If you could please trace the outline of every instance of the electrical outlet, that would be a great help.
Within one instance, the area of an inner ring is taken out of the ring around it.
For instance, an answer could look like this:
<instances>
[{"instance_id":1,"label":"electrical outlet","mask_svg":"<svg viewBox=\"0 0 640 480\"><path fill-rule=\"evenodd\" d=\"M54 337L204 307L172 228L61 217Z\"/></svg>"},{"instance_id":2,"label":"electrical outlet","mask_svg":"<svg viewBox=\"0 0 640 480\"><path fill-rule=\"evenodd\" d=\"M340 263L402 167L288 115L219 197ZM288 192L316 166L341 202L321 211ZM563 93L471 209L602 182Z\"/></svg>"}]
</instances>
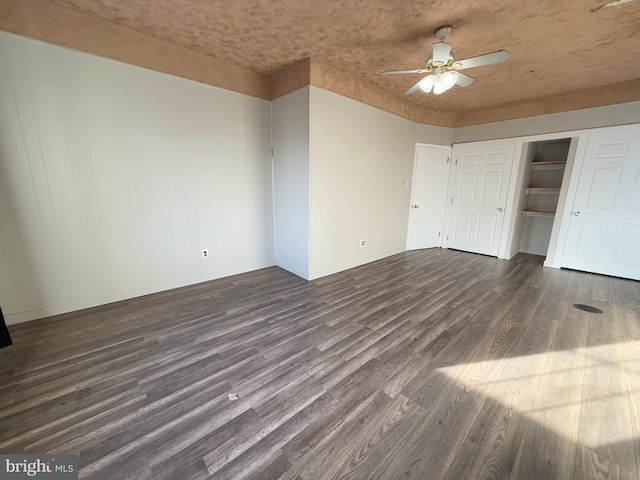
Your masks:
<instances>
[{"instance_id":1,"label":"electrical outlet","mask_svg":"<svg viewBox=\"0 0 640 480\"><path fill-rule=\"evenodd\" d=\"M203 259L208 259L209 257L209 249L206 248L201 250L201 255Z\"/></svg>"},{"instance_id":2,"label":"electrical outlet","mask_svg":"<svg viewBox=\"0 0 640 480\"><path fill-rule=\"evenodd\" d=\"M360 239L360 245L359 243L360 248L365 247L366 245L366 239L362 239L361 241Z\"/></svg>"}]
</instances>

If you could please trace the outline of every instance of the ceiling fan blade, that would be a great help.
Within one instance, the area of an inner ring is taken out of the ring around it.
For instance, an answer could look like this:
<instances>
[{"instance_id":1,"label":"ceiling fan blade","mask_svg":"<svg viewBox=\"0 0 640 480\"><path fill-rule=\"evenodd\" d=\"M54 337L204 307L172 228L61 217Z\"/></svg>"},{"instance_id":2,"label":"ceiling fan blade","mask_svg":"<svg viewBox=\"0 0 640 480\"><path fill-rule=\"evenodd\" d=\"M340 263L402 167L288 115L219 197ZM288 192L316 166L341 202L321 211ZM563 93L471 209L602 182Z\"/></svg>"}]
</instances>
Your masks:
<instances>
[{"instance_id":1,"label":"ceiling fan blade","mask_svg":"<svg viewBox=\"0 0 640 480\"><path fill-rule=\"evenodd\" d=\"M486 65L503 62L508 58L509 54L506 50L500 50L498 51L470 58L456 62L462 65L461 69L473 68Z\"/></svg>"},{"instance_id":2,"label":"ceiling fan blade","mask_svg":"<svg viewBox=\"0 0 640 480\"><path fill-rule=\"evenodd\" d=\"M456 72L456 83L457 85L462 87L466 87L472 84L475 80L475 78L471 77L459 72Z\"/></svg>"},{"instance_id":3,"label":"ceiling fan blade","mask_svg":"<svg viewBox=\"0 0 640 480\"><path fill-rule=\"evenodd\" d=\"M414 93L417 92L420 88L420 82L423 80L421 79L413 86L405 92L405 95L409 95Z\"/></svg>"},{"instance_id":4,"label":"ceiling fan blade","mask_svg":"<svg viewBox=\"0 0 640 480\"><path fill-rule=\"evenodd\" d=\"M423 73L425 69L417 69L415 70L411 70L391 71L387 71L382 73L383 75L387 75L408 74L412 74Z\"/></svg>"},{"instance_id":5,"label":"ceiling fan blade","mask_svg":"<svg viewBox=\"0 0 640 480\"><path fill-rule=\"evenodd\" d=\"M451 52L451 45L447 43L443 42L437 42L433 44L433 61L446 63L449 59L449 56Z\"/></svg>"}]
</instances>

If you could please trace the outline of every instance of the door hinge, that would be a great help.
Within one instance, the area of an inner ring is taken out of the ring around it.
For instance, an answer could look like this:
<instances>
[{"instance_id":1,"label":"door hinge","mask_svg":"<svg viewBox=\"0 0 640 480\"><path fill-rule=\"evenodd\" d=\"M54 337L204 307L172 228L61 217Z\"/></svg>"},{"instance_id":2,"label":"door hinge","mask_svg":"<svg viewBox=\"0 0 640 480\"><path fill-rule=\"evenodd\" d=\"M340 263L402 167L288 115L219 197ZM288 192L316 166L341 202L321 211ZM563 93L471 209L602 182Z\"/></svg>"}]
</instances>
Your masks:
<instances>
[{"instance_id":1,"label":"door hinge","mask_svg":"<svg viewBox=\"0 0 640 480\"><path fill-rule=\"evenodd\" d=\"M450 203L453 204L453 199L452 197Z\"/></svg>"},{"instance_id":2,"label":"door hinge","mask_svg":"<svg viewBox=\"0 0 640 480\"><path fill-rule=\"evenodd\" d=\"M442 236L441 235L441 232L438 232L438 237Z\"/></svg>"},{"instance_id":3,"label":"door hinge","mask_svg":"<svg viewBox=\"0 0 640 480\"><path fill-rule=\"evenodd\" d=\"M449 163L450 159L450 157L447 157L447 163Z\"/></svg>"},{"instance_id":4,"label":"door hinge","mask_svg":"<svg viewBox=\"0 0 640 480\"><path fill-rule=\"evenodd\" d=\"M447 235L446 239L449 240L449 236Z\"/></svg>"},{"instance_id":5,"label":"door hinge","mask_svg":"<svg viewBox=\"0 0 640 480\"><path fill-rule=\"evenodd\" d=\"M455 164L456 166L458 164L458 160L456 157Z\"/></svg>"}]
</instances>

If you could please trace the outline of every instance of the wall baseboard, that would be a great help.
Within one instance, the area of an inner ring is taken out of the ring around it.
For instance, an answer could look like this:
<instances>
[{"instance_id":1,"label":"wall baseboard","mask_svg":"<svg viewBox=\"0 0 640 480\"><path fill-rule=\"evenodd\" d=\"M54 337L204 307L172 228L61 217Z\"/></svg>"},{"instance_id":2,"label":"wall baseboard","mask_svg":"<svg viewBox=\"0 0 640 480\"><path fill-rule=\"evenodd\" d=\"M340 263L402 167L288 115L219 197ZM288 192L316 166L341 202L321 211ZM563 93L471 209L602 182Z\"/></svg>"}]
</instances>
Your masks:
<instances>
[{"instance_id":1,"label":"wall baseboard","mask_svg":"<svg viewBox=\"0 0 640 480\"><path fill-rule=\"evenodd\" d=\"M404 246L398 248L353 261L326 269L313 272L310 272L309 276L309 280L313 280L346 270L369 263L400 253L405 252L406 248Z\"/></svg>"},{"instance_id":2,"label":"wall baseboard","mask_svg":"<svg viewBox=\"0 0 640 480\"><path fill-rule=\"evenodd\" d=\"M547 252L545 251L541 251L533 249L526 249L520 248L518 252L523 253L541 256L546 256Z\"/></svg>"},{"instance_id":3,"label":"wall baseboard","mask_svg":"<svg viewBox=\"0 0 640 480\"><path fill-rule=\"evenodd\" d=\"M98 297L80 300L68 303L9 314L5 314L6 324L11 325L31 321L51 316L58 315L108 304L160 292L204 282L274 266L274 263L247 265L226 270L222 270L207 274L139 288L113 293Z\"/></svg>"},{"instance_id":4,"label":"wall baseboard","mask_svg":"<svg viewBox=\"0 0 640 480\"><path fill-rule=\"evenodd\" d=\"M281 261L276 260L276 265L281 268L305 280L309 280L308 270L305 271L297 267Z\"/></svg>"},{"instance_id":5,"label":"wall baseboard","mask_svg":"<svg viewBox=\"0 0 640 480\"><path fill-rule=\"evenodd\" d=\"M522 252L523 251L519 249L509 252L506 256L502 257L497 257L499 258L507 260L510 260L515 257L518 253Z\"/></svg>"}]
</instances>

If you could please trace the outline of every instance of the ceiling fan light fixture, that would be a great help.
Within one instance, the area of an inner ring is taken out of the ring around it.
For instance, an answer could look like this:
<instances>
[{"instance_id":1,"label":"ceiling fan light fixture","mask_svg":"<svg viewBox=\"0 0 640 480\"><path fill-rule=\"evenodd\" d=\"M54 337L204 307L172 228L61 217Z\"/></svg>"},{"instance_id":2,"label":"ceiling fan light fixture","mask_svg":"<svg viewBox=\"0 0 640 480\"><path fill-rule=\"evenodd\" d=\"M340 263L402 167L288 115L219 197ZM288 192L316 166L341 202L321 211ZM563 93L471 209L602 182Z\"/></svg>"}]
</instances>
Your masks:
<instances>
[{"instance_id":1,"label":"ceiling fan light fixture","mask_svg":"<svg viewBox=\"0 0 640 480\"><path fill-rule=\"evenodd\" d=\"M438 95L448 90L453 87L456 83L457 77L457 73L453 72L445 72L443 73L439 72L434 76L433 83L433 93Z\"/></svg>"},{"instance_id":2,"label":"ceiling fan light fixture","mask_svg":"<svg viewBox=\"0 0 640 480\"><path fill-rule=\"evenodd\" d=\"M433 43L432 54L427 61L425 67L412 70L398 70L381 72L385 75L410 74L430 74L419 80L405 92L405 95L413 94L420 90L426 93L432 92L436 95L441 94L454 86L467 87L471 85L475 79L463 73L459 73L456 71L499 63L506 61L510 54L505 50L500 50L457 61L451 51L451 45L445 42L446 39L451 32L451 26L445 25L436 29L437 42ZM633 0L618 0L618 2L628 2Z\"/></svg>"},{"instance_id":3,"label":"ceiling fan light fixture","mask_svg":"<svg viewBox=\"0 0 640 480\"><path fill-rule=\"evenodd\" d=\"M443 82L447 90L455 85L457 78L457 73L452 71L450 71L443 74L442 77Z\"/></svg>"},{"instance_id":4,"label":"ceiling fan light fixture","mask_svg":"<svg viewBox=\"0 0 640 480\"><path fill-rule=\"evenodd\" d=\"M428 76L422 79L419 84L419 87L423 92L428 93L431 91L434 86L434 76L432 75L428 75Z\"/></svg>"},{"instance_id":5,"label":"ceiling fan light fixture","mask_svg":"<svg viewBox=\"0 0 640 480\"><path fill-rule=\"evenodd\" d=\"M439 78L438 77L434 83L433 90L434 94L438 95L442 93L447 90L447 89L444 83L440 77Z\"/></svg>"}]
</instances>

